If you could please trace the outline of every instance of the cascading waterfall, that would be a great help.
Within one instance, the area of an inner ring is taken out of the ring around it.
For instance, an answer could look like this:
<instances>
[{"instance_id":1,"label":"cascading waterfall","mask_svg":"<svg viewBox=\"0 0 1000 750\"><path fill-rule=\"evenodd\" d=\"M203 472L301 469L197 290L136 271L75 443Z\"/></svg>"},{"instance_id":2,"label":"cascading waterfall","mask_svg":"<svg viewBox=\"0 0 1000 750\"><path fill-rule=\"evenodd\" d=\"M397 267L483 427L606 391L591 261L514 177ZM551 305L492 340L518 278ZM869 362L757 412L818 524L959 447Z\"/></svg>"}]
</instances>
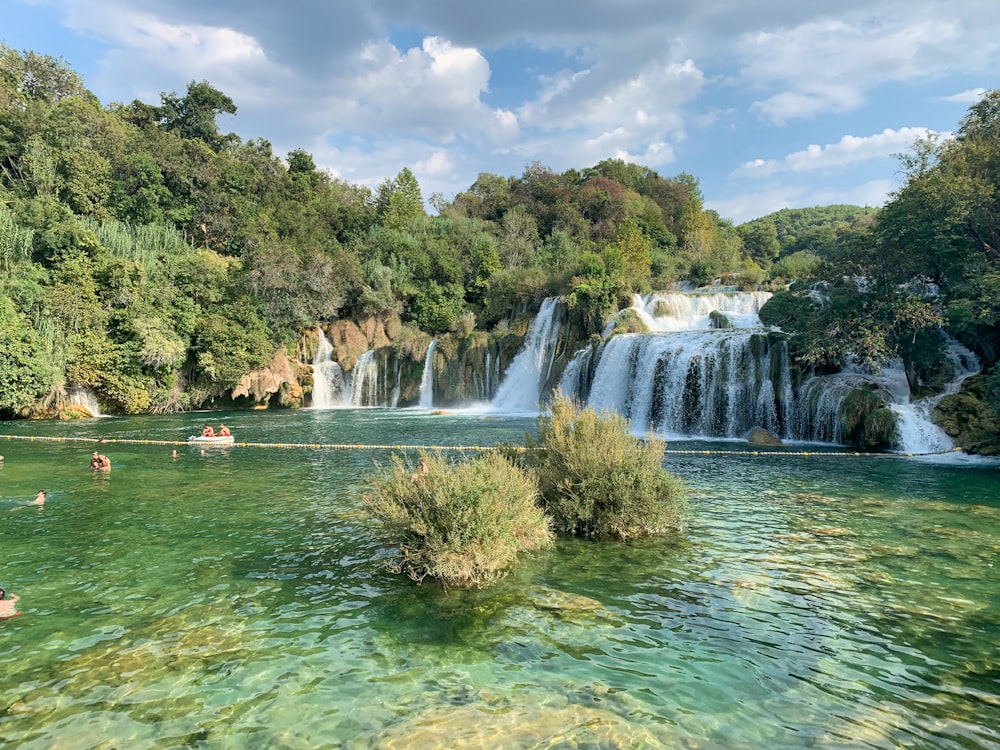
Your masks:
<instances>
[{"instance_id":1,"label":"cascading waterfall","mask_svg":"<svg viewBox=\"0 0 1000 750\"><path fill-rule=\"evenodd\" d=\"M317 328L318 343L312 364L313 374L312 409L328 409L343 405L343 398L346 391L343 371L338 363L332 360L333 347L321 328Z\"/></svg>"},{"instance_id":2,"label":"cascading waterfall","mask_svg":"<svg viewBox=\"0 0 1000 750\"><path fill-rule=\"evenodd\" d=\"M774 367L772 357L787 358L784 347L771 347L766 336L757 332L727 331L684 331L668 335L624 334L612 337L596 352L597 360L589 386L581 381L581 374L589 369L583 364L591 355L581 352L563 375L560 386L564 393L575 396L598 410L613 410L629 418L637 432L650 430L666 435L741 436L754 427L761 427L776 434L784 433L782 397L785 392L782 381L775 385L770 375L774 371L788 373L785 362Z\"/></svg>"},{"instance_id":3,"label":"cascading waterfall","mask_svg":"<svg viewBox=\"0 0 1000 750\"><path fill-rule=\"evenodd\" d=\"M423 373L421 379L418 405L423 408L432 408L433 404L433 360L434 350L437 343L437 339L433 339L430 343L425 357Z\"/></svg>"},{"instance_id":4,"label":"cascading waterfall","mask_svg":"<svg viewBox=\"0 0 1000 750\"><path fill-rule=\"evenodd\" d=\"M69 404L75 405L87 410L92 416L97 417L102 416L99 404L93 391L86 386L79 385L67 387L67 400Z\"/></svg>"},{"instance_id":5,"label":"cascading waterfall","mask_svg":"<svg viewBox=\"0 0 1000 750\"><path fill-rule=\"evenodd\" d=\"M509 366L491 403L492 410L516 413L530 412L537 413L540 400L540 388L550 374L560 326L558 298L546 298L526 335L524 345Z\"/></svg>"},{"instance_id":6,"label":"cascading waterfall","mask_svg":"<svg viewBox=\"0 0 1000 750\"><path fill-rule=\"evenodd\" d=\"M753 428L762 428L783 439L842 443L845 437L844 400L859 388L878 393L897 416L898 450L917 453L951 449L951 440L929 420L930 410L939 399L911 403L909 387L901 366L887 368L877 375L850 368L833 375L807 377L795 384L786 343L763 328L757 314L771 293L712 293L657 293L634 299L630 309L651 333L618 334L578 351L562 374L559 386L563 393L599 410L613 410L629 418L636 433L652 431L667 437L688 436L742 438ZM521 350L512 363L492 404L494 410L533 411L545 395L538 392L552 365L558 328L555 300L545 300ZM964 378L978 371L979 365L972 353L953 343L949 349L956 376L950 392L955 392Z\"/></svg>"},{"instance_id":7,"label":"cascading waterfall","mask_svg":"<svg viewBox=\"0 0 1000 750\"><path fill-rule=\"evenodd\" d=\"M710 315L714 312L722 313L728 319L734 328L761 328L758 311L773 294L766 292L725 293L715 292L680 293L676 292L655 292L644 298L635 294L630 310L636 314L650 332L661 332L703 330L715 328ZM614 326L614 320L603 333L609 335Z\"/></svg>"},{"instance_id":8,"label":"cascading waterfall","mask_svg":"<svg viewBox=\"0 0 1000 750\"><path fill-rule=\"evenodd\" d=\"M894 403L889 407L896 413L899 438L898 449L911 453L926 453L950 450L954 444L950 437L929 419L931 412L940 400L946 396L957 392L965 379L979 372L981 368L981 364L975 354L953 339L946 343L945 354L952 366L953 377L941 394L934 397L914 402L907 400ZM902 375L902 367L898 370Z\"/></svg>"},{"instance_id":9,"label":"cascading waterfall","mask_svg":"<svg viewBox=\"0 0 1000 750\"><path fill-rule=\"evenodd\" d=\"M536 413L556 377L563 393L599 410L610 409L628 417L636 434L651 431L674 440L679 437L743 438L756 427L785 440L843 444L856 441L873 413L866 401L872 393L894 412L898 438L893 448L908 453L948 452L953 447L950 438L930 421L931 409L943 396L958 390L963 379L979 371L979 363L971 352L952 341L947 349L954 373L952 385L936 398L912 402L909 385L901 364L896 363L875 374L851 366L830 375L808 375L793 370L785 339L761 325L758 313L770 293L696 292L637 295L627 311L642 321L648 333L616 334L578 350L567 364L560 337L563 327L558 299L546 299L529 327L523 345L501 378L499 356L487 350L479 367L465 375L472 379L465 392L467 397L488 399L495 389L490 410L515 414ZM365 351L347 376L332 358L333 346L320 329L315 357L312 408L398 406L403 380L402 362L380 350ZM427 348L419 390L418 406L430 409L434 402L434 363L438 341L434 338Z\"/></svg>"},{"instance_id":10,"label":"cascading waterfall","mask_svg":"<svg viewBox=\"0 0 1000 750\"><path fill-rule=\"evenodd\" d=\"M374 356L375 350L368 350L360 356L352 372L351 387L352 385L351 400L351 406L366 406L378 404L379 382L379 368Z\"/></svg>"}]
</instances>

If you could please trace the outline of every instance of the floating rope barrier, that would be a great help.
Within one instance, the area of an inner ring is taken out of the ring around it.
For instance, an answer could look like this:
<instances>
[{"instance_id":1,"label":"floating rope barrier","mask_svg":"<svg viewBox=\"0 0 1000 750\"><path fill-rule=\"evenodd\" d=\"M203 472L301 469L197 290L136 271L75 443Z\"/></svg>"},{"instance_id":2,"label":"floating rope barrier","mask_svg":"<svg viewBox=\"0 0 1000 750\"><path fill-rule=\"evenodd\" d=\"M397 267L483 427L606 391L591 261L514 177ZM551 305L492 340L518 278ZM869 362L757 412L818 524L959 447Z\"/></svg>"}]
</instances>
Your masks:
<instances>
[{"instance_id":1,"label":"floating rope barrier","mask_svg":"<svg viewBox=\"0 0 1000 750\"><path fill-rule=\"evenodd\" d=\"M0 439L34 442L75 442L101 444L112 444L176 446L198 446L204 448L240 448L342 450L364 450L387 451L391 450L481 452L501 449L501 446L462 445L327 443L311 443L253 442L235 441L229 444L219 444L191 441L137 439L101 437L97 438L65 436L29 436L8 434L0 436ZM922 457L948 454L963 451L962 446L947 450L918 453L877 453L842 451L728 450L664 449L664 455L713 456L739 456L760 457L769 456L792 457L845 457L900 458ZM503 450L526 451L525 447L503 445Z\"/></svg>"}]
</instances>

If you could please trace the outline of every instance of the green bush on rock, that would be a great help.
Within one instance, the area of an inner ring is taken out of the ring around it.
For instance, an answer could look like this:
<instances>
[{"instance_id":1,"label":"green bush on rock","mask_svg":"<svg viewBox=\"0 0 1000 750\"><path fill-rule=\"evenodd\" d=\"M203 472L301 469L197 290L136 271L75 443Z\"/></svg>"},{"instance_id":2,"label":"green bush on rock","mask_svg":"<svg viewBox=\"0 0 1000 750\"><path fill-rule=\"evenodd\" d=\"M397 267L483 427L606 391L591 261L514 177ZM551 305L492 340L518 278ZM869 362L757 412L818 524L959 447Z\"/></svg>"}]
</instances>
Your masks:
<instances>
[{"instance_id":1,"label":"green bush on rock","mask_svg":"<svg viewBox=\"0 0 1000 750\"><path fill-rule=\"evenodd\" d=\"M380 534L387 543L398 547L398 553L389 569L404 572L418 582L429 575L447 586L481 587L494 582L507 573L519 554L539 550L552 543L550 522L536 502L537 487L533 477L498 454L489 453L472 460L450 464L440 455L423 456L429 465L427 473L412 473L399 456L393 456L392 466L373 477L372 488L363 500L368 512L378 522Z\"/></svg>"},{"instance_id":2,"label":"green bush on rock","mask_svg":"<svg viewBox=\"0 0 1000 750\"><path fill-rule=\"evenodd\" d=\"M662 468L664 442L654 438L642 440L630 434L628 419L616 414L599 414L592 408L582 408L571 399L558 393L548 407L550 414L539 418L538 439L528 438L525 462L537 475L543 506L552 518L556 531L624 539L681 529L684 521L685 493L680 480Z\"/></svg>"}]
</instances>

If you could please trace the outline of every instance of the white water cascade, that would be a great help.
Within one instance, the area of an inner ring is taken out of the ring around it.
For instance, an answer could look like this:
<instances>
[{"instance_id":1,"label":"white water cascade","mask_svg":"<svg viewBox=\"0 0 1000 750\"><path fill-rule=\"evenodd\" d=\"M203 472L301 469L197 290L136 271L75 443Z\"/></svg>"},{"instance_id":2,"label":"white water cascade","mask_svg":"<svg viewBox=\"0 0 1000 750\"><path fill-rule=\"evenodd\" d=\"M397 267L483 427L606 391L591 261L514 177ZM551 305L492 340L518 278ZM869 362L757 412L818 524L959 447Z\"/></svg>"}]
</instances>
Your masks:
<instances>
[{"instance_id":1,"label":"white water cascade","mask_svg":"<svg viewBox=\"0 0 1000 750\"><path fill-rule=\"evenodd\" d=\"M77 385L79 386L71 386L67 388L67 400L69 404L75 405L87 410L92 416L97 417L102 416L101 410L95 394L88 386Z\"/></svg>"},{"instance_id":2,"label":"white water cascade","mask_svg":"<svg viewBox=\"0 0 1000 750\"><path fill-rule=\"evenodd\" d=\"M419 394L419 401L418 405L423 408L431 408L433 405L433 360L434 350L437 343L437 339L433 339L430 343L425 358L424 367L421 379Z\"/></svg>"},{"instance_id":3,"label":"white water cascade","mask_svg":"<svg viewBox=\"0 0 1000 750\"><path fill-rule=\"evenodd\" d=\"M491 410L515 413L538 413L541 386L549 376L560 326L558 298L547 298L543 302L539 311L529 328L522 348L508 367L501 383L491 403Z\"/></svg>"},{"instance_id":4,"label":"white water cascade","mask_svg":"<svg viewBox=\"0 0 1000 750\"><path fill-rule=\"evenodd\" d=\"M616 335L596 346L580 351L561 376L560 389L599 410L613 410L629 418L637 432L651 430L667 436L741 436L755 426L777 434L784 432L792 402L785 345L768 339L758 317L759 308L771 297L770 293L711 293L656 293L644 298L636 296L630 309L651 333ZM722 323L730 327L717 328Z\"/></svg>"},{"instance_id":5,"label":"white water cascade","mask_svg":"<svg viewBox=\"0 0 1000 750\"><path fill-rule=\"evenodd\" d=\"M711 314L715 312L724 315L734 328L760 328L761 324L758 315L760 308L773 295L767 292L725 293L715 292L679 293L657 292L649 295L645 298L635 294L630 310L636 314L650 332L665 332L714 329ZM608 336L615 326L613 320L603 335Z\"/></svg>"},{"instance_id":6,"label":"white water cascade","mask_svg":"<svg viewBox=\"0 0 1000 750\"><path fill-rule=\"evenodd\" d=\"M861 389L878 394L896 415L899 438L895 449L912 453L950 450L952 441L930 421L930 410L939 399L913 402L902 366L886 368L877 375L850 368L833 375L807 377L795 383L786 344L762 326L758 313L770 293L707 293L658 293L635 299L629 310L641 320L649 333L616 335L578 351L561 375L559 386L563 392L594 408L616 411L629 419L636 434L652 431L669 438L700 436L742 439L752 428L762 428L785 440L841 443L846 440L844 400ZM512 363L491 406L512 412L534 410L547 394L538 393L552 368L559 328L554 300L546 300L530 329L523 348ZM955 344L949 349L956 377L949 393L957 390L962 380L980 367L971 353Z\"/></svg>"},{"instance_id":7,"label":"white water cascade","mask_svg":"<svg viewBox=\"0 0 1000 750\"><path fill-rule=\"evenodd\" d=\"M947 343L945 353L952 366L954 376L942 393L934 397L913 402L909 401L909 391L907 386L907 398L889 406L897 416L897 427L899 434L898 450L908 453L930 453L951 450L954 446L954 442L943 430L932 422L930 416L933 409L943 397L957 392L966 378L979 372L981 365L976 355L956 341L952 340ZM907 382L903 373L903 383Z\"/></svg>"},{"instance_id":8,"label":"white water cascade","mask_svg":"<svg viewBox=\"0 0 1000 750\"><path fill-rule=\"evenodd\" d=\"M379 390L379 373L374 350L368 350L359 357L352 372L350 405L357 407L376 403L376 395Z\"/></svg>"},{"instance_id":9,"label":"white water cascade","mask_svg":"<svg viewBox=\"0 0 1000 750\"><path fill-rule=\"evenodd\" d=\"M345 380L343 372L339 364L332 360L333 347L321 328L317 328L318 344L312 363L313 372L312 409L326 409L335 408L342 405L345 391Z\"/></svg>"},{"instance_id":10,"label":"white water cascade","mask_svg":"<svg viewBox=\"0 0 1000 750\"><path fill-rule=\"evenodd\" d=\"M598 359L585 401L597 410L613 410L629 418L635 429L644 432L649 429L668 436L741 436L755 426L777 434L783 433L782 402L776 399L776 393L786 393L787 367L785 346L769 347L766 337L757 335L756 347L751 345L752 332L728 331L687 331L664 335L626 334L611 337L596 353ZM573 382L574 372L568 368L560 384L566 394L584 398L580 381ZM776 383L770 375L779 372L779 379ZM780 360L776 368L773 362L775 356Z\"/></svg>"}]
</instances>

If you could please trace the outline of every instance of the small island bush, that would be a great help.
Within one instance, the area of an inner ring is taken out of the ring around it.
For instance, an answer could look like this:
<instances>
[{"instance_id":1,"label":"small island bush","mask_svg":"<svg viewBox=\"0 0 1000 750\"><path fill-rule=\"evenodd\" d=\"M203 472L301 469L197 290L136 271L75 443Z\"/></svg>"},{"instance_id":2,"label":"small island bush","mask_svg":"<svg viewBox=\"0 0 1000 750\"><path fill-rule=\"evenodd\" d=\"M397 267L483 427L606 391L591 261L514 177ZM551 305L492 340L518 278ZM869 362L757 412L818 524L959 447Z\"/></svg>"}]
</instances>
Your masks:
<instances>
[{"instance_id":1,"label":"small island bush","mask_svg":"<svg viewBox=\"0 0 1000 750\"><path fill-rule=\"evenodd\" d=\"M550 522L537 503L537 485L533 476L498 453L487 453L474 459L451 464L439 455L421 456L427 461L427 473L413 472L398 455L393 457L392 466L373 477L371 489L363 500L368 512L379 523L381 536L399 551L388 567L420 581L429 575L447 586L480 587L493 583L507 573L520 554L539 550L553 543Z\"/></svg>"},{"instance_id":2,"label":"small island bush","mask_svg":"<svg viewBox=\"0 0 1000 750\"><path fill-rule=\"evenodd\" d=\"M539 417L538 438L527 437L524 461L536 474L543 505L558 532L614 537L624 539L677 530L683 527L686 502L684 488L680 480L662 468L664 442L654 438L643 440L630 433L628 420L617 414L596 412L592 407L584 408L558 392L549 406L549 415Z\"/></svg>"}]
</instances>

